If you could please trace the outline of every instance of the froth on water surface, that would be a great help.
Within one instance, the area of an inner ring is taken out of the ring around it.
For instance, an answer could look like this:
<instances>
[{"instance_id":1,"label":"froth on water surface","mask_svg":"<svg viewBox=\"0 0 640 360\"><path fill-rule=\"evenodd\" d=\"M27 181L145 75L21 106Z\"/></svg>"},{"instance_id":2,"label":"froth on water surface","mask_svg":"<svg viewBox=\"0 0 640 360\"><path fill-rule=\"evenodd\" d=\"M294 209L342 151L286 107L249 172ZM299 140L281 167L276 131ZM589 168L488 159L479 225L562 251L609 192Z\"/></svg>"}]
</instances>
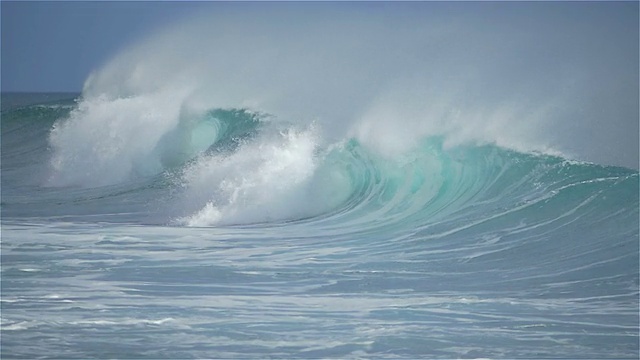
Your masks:
<instances>
[{"instance_id":1,"label":"froth on water surface","mask_svg":"<svg viewBox=\"0 0 640 360\"><path fill-rule=\"evenodd\" d=\"M619 8L636 4L439 4L431 3L371 4L210 4L219 11L154 35L120 52L88 78L81 95L42 99L18 94L2 110L2 358L425 358L638 358L639 178L628 138L637 122L637 86L628 81L637 69L637 40L629 48L608 41L629 23ZM613 14L621 19L610 27L593 28L594 21ZM623 72L631 50L633 70ZM598 114L607 114L605 129Z\"/></svg>"}]
</instances>

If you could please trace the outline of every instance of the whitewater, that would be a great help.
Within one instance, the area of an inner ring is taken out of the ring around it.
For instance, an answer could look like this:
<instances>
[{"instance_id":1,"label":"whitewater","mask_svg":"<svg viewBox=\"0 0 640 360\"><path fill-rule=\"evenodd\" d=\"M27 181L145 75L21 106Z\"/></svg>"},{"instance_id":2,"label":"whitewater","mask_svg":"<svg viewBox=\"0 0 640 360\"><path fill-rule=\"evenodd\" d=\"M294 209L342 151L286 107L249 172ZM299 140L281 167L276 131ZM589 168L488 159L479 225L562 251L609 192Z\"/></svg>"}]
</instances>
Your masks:
<instances>
[{"instance_id":1,"label":"whitewater","mask_svg":"<svg viewBox=\"0 0 640 360\"><path fill-rule=\"evenodd\" d=\"M1 358L637 358L639 349L639 176L636 155L622 148L634 136L637 151L637 79L607 74L620 89L614 102L591 85L600 81L602 62L577 55L593 49L575 38L594 31L579 18L608 10L601 4L539 4L524 8L504 3L482 20L473 13L484 4L231 4L153 33L123 49L88 77L81 94L4 94L2 98L2 174ZM607 131L598 131L594 108L611 115ZM557 12L578 11L575 19L548 18L546 6ZM593 138L618 137L600 151ZM545 19L548 31L539 31L537 20ZM553 63L540 54L555 54Z\"/></svg>"}]
</instances>

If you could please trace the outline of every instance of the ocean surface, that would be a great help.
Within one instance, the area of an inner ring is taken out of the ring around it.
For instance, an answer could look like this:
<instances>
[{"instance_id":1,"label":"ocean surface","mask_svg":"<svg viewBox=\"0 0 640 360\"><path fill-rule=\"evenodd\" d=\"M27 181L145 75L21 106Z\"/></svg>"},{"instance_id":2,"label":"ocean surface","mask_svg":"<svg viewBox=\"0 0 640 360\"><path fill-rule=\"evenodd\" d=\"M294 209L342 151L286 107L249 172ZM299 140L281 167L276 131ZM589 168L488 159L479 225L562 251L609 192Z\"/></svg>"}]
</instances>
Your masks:
<instances>
[{"instance_id":1,"label":"ocean surface","mask_svg":"<svg viewBox=\"0 0 640 360\"><path fill-rule=\"evenodd\" d=\"M246 108L211 108L175 115L169 110L145 107L141 98L82 97L78 94L2 94L1 135L1 355L2 359L96 358L639 358L639 171L570 160L555 155L517 151L492 144L468 143L448 146L444 137L424 136L407 150L384 153L352 137L326 139L315 125L292 124ZM180 118L177 122L157 121L163 117Z\"/></svg>"}]
</instances>

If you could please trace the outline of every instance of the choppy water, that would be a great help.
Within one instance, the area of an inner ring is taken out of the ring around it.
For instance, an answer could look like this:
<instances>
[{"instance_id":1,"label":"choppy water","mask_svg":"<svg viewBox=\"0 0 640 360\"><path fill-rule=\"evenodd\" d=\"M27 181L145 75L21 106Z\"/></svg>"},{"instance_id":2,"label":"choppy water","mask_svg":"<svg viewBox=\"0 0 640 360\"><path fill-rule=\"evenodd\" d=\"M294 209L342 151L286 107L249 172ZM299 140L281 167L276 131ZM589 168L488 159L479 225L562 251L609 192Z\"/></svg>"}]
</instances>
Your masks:
<instances>
[{"instance_id":1,"label":"choppy water","mask_svg":"<svg viewBox=\"0 0 640 360\"><path fill-rule=\"evenodd\" d=\"M88 76L81 94L2 94L1 135L1 354L2 359L79 358L619 358L639 358L639 174L637 170L638 118L638 4L633 2L543 3L238 3L214 2L199 15L135 40Z\"/></svg>"},{"instance_id":2,"label":"choppy water","mask_svg":"<svg viewBox=\"0 0 640 360\"><path fill-rule=\"evenodd\" d=\"M112 358L381 357L634 358L638 352L638 171L570 161L554 156L520 153L491 145L444 148L440 138L424 138L416 149L393 158L382 156L351 138L328 144L320 141L313 129L273 122L268 116L243 110L212 109L187 120L146 149L126 141L110 155L97 139L117 145L118 136L75 137L84 106L72 99L3 108L2 119L2 358Z\"/></svg>"}]
</instances>

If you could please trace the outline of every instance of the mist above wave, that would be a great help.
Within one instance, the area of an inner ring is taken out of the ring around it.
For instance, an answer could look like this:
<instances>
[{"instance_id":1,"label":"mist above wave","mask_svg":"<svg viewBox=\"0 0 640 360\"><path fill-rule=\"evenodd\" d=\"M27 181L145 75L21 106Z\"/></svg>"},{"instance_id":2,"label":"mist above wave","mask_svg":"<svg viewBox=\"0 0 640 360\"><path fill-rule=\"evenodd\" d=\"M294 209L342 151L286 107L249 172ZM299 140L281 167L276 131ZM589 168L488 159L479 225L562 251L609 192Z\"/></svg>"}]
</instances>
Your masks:
<instances>
[{"instance_id":1,"label":"mist above wave","mask_svg":"<svg viewBox=\"0 0 640 360\"><path fill-rule=\"evenodd\" d=\"M165 165L167 148L165 139L189 118L215 108L246 108L271 114L276 121L306 126L314 122L323 141L329 143L356 137L362 144L391 158L407 151L428 136L445 136L445 148L465 143L490 143L524 151L560 151L580 159L627 165L637 163L637 135L637 111L637 82L628 73L637 73L637 42L625 35L630 23L620 7L573 4L449 4L415 3L393 4L211 4L212 11L150 37L124 50L87 79L79 106L68 119L57 124L51 136L53 152L51 184L92 186L120 182L138 174L158 173ZM584 19L605 21L608 15L621 20L603 30Z\"/></svg>"}]
</instances>

